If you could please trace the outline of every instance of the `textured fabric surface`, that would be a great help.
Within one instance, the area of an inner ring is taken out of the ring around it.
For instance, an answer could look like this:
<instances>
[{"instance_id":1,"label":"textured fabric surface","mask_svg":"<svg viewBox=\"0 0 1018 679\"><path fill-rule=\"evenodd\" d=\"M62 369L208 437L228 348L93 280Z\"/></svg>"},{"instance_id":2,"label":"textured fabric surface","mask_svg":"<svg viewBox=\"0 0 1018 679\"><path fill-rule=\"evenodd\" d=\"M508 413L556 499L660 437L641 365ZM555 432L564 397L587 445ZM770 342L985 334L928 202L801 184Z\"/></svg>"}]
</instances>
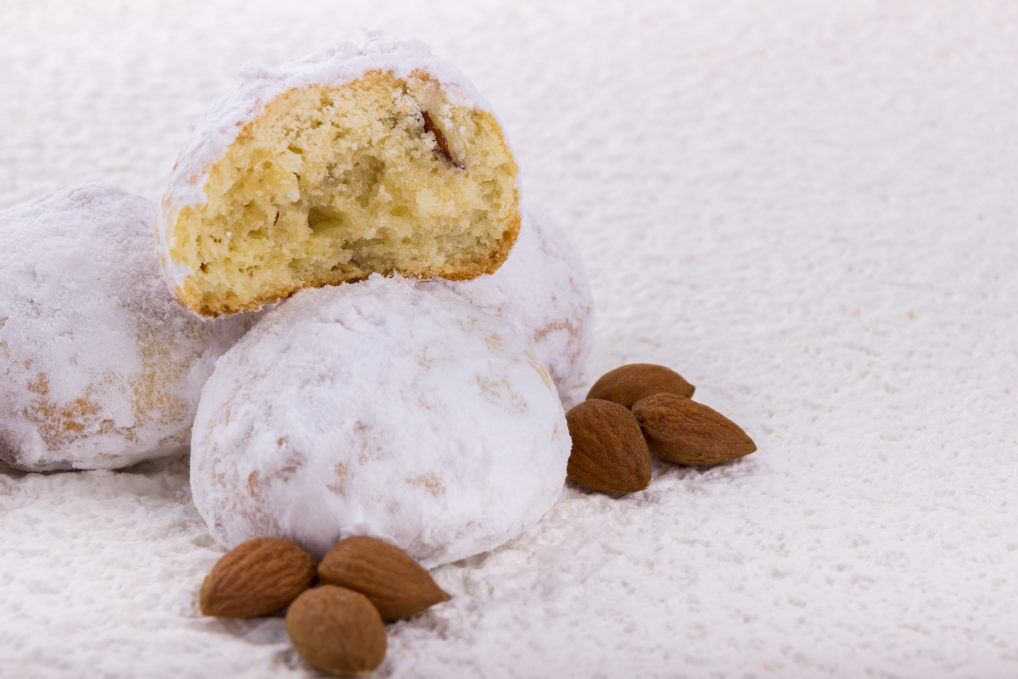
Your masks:
<instances>
[{"instance_id":1,"label":"textured fabric surface","mask_svg":"<svg viewBox=\"0 0 1018 679\"><path fill-rule=\"evenodd\" d=\"M697 398L734 419L757 441L759 452L734 464L702 470L656 464L648 491L618 499L569 487L543 522L500 550L434 571L452 600L413 620L394 624L380 677L1015 677L1018 673L1018 411L1016 407L1018 260L1018 6L1011 2L738 0L628 3L458 2L82 2L11 2L0 4L0 206L97 178L157 199L192 119L237 82L234 74L249 60L276 63L354 36L361 26L424 40L467 73L501 116L523 171L523 190L564 223L585 257L596 305L594 375L626 361L665 362L697 384ZM29 474L0 470L0 677L311 676L287 642L281 618L222 622L198 617L196 598L201 579L221 553L190 502L186 460L176 459L116 472Z\"/></svg>"}]
</instances>

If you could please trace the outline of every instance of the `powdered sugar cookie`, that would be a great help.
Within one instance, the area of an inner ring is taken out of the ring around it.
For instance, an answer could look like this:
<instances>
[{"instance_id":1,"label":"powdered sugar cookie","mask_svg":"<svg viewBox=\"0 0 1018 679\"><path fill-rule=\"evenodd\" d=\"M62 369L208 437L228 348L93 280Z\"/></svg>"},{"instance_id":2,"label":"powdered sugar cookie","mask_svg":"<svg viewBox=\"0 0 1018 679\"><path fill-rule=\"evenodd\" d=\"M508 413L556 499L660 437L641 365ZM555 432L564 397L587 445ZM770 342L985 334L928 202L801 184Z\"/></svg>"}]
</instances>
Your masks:
<instances>
[{"instance_id":1,"label":"powdered sugar cookie","mask_svg":"<svg viewBox=\"0 0 1018 679\"><path fill-rule=\"evenodd\" d=\"M592 298L581 256L569 237L552 218L531 202L524 201L521 207L522 220L519 238L505 263L493 274L466 281L449 281L434 279L420 283L422 288L444 288L476 306L508 322L520 337L530 342L534 353L545 365L563 397L571 401L583 396L576 391L585 387L585 371L592 344Z\"/></svg>"},{"instance_id":2,"label":"powdered sugar cookie","mask_svg":"<svg viewBox=\"0 0 1018 679\"><path fill-rule=\"evenodd\" d=\"M535 523L555 501L564 482L570 440L556 389L542 366L505 323L443 292L418 290L405 280L375 276L362 283L302 291L270 313L219 361L203 391L192 439L191 482L194 502L215 537L229 547L259 535L291 538L319 557L343 536L368 535L392 542L429 567L494 548Z\"/></svg>"},{"instance_id":3,"label":"powdered sugar cookie","mask_svg":"<svg viewBox=\"0 0 1018 679\"><path fill-rule=\"evenodd\" d=\"M516 167L499 125L479 94L459 71L432 56L424 44L375 38L360 46L346 45L273 68L248 69L241 89L219 101L196 126L191 143L179 157L162 203L158 230L166 279L176 299L199 314L214 315L252 309L306 287L363 279L373 272L466 279L496 270L511 249L519 227Z\"/></svg>"},{"instance_id":4,"label":"powdered sugar cookie","mask_svg":"<svg viewBox=\"0 0 1018 679\"><path fill-rule=\"evenodd\" d=\"M247 319L237 318L222 322L202 322L175 303L162 283L152 238L155 204L108 184L91 184L38 199L0 211L0 459L24 470L115 468L176 452L186 445L200 389L215 360L246 329Z\"/></svg>"}]
</instances>

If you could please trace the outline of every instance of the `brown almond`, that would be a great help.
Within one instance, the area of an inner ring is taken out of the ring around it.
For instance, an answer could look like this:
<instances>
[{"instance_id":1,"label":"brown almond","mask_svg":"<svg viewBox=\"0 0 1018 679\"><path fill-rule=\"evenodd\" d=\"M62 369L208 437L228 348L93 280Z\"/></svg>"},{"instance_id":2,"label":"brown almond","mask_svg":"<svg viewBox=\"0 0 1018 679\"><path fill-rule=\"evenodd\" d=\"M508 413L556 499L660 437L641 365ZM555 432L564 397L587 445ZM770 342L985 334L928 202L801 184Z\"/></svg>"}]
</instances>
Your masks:
<instances>
[{"instance_id":1,"label":"brown almond","mask_svg":"<svg viewBox=\"0 0 1018 679\"><path fill-rule=\"evenodd\" d=\"M318 670L338 675L357 675L370 673L382 663L387 649L387 640L384 624L377 610L365 596L351 590L330 585L325 585L304 591L291 605L287 612L285 623L287 633L297 653L309 664Z\"/></svg>"},{"instance_id":2,"label":"brown almond","mask_svg":"<svg viewBox=\"0 0 1018 679\"><path fill-rule=\"evenodd\" d=\"M756 450L754 442L740 427L713 409L684 397L667 393L660 393L642 399L633 405L632 411L639 423L651 452L660 457L671 462L688 465L710 465L724 462L750 454Z\"/></svg>"},{"instance_id":3,"label":"brown almond","mask_svg":"<svg viewBox=\"0 0 1018 679\"><path fill-rule=\"evenodd\" d=\"M378 610L383 619L390 621L411 617L438 603L450 600L450 596L436 584L428 572L402 550L384 541L364 536L356 536L341 540L327 553L317 569L321 583L336 585L356 591L366 596Z\"/></svg>"},{"instance_id":4,"label":"brown almond","mask_svg":"<svg viewBox=\"0 0 1018 679\"><path fill-rule=\"evenodd\" d=\"M658 393L671 393L691 398L696 388L676 372L662 365L638 363L621 366L606 373L595 382L587 395L587 399L601 399L616 402L630 409L637 400Z\"/></svg>"},{"instance_id":5,"label":"brown almond","mask_svg":"<svg viewBox=\"0 0 1018 679\"><path fill-rule=\"evenodd\" d=\"M315 559L292 541L280 538L267 537L246 541L228 552L216 563L202 584L199 601L202 614L211 616L241 618L265 615L283 608L309 587L316 574Z\"/></svg>"},{"instance_id":6,"label":"brown almond","mask_svg":"<svg viewBox=\"0 0 1018 679\"><path fill-rule=\"evenodd\" d=\"M648 448L635 417L626 407L607 400L588 399L566 412L567 425L573 443L567 465L567 477L575 482L595 490L618 494L635 492L645 489L651 481L651 460Z\"/></svg>"},{"instance_id":7,"label":"brown almond","mask_svg":"<svg viewBox=\"0 0 1018 679\"><path fill-rule=\"evenodd\" d=\"M434 136L437 146L436 151L450 164L461 170L464 169L464 165L454 159L451 153L447 139L444 134L434 123L429 112L422 109L422 115L424 122L424 128L426 133L430 133Z\"/></svg>"}]
</instances>

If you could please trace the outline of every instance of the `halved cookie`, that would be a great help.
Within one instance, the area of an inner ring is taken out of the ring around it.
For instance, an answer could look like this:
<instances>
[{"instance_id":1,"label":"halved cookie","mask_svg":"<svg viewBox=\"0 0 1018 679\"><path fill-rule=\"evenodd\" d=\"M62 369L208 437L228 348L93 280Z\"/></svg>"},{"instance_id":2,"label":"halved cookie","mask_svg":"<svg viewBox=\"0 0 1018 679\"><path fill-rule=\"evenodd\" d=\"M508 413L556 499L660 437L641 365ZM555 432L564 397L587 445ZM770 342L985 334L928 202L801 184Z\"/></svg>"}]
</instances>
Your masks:
<instances>
[{"instance_id":1,"label":"halved cookie","mask_svg":"<svg viewBox=\"0 0 1018 679\"><path fill-rule=\"evenodd\" d=\"M192 142L177 161L157 227L165 276L176 299L198 314L215 315L256 308L305 288L363 279L374 273L463 280L496 270L508 255L519 230L517 168L497 121L462 73L434 58L423 44L374 39L362 46L345 46L271 69L249 71L243 87L214 106L196 128Z\"/></svg>"}]
</instances>

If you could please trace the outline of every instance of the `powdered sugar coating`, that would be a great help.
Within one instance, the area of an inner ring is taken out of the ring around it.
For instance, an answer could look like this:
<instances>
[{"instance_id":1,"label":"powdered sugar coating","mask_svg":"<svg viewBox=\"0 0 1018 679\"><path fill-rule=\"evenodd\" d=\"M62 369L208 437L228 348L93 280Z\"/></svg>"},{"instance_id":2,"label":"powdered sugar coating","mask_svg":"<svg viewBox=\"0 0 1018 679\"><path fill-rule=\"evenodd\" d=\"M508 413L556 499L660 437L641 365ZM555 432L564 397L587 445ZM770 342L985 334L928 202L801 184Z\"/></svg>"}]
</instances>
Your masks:
<instances>
[{"instance_id":1,"label":"powdered sugar coating","mask_svg":"<svg viewBox=\"0 0 1018 679\"><path fill-rule=\"evenodd\" d=\"M317 83L340 84L353 80L370 71L389 71L398 77L406 77L416 70L426 72L439 83L445 95L452 103L491 112L488 104L465 75L449 63L434 57L426 44L417 40L401 41L370 34L361 44L348 43L275 66L247 65L240 74L243 81L239 89L219 99L194 126L190 142L181 152L174 166L158 217L156 230L165 279L172 292L177 290L192 271L187 267L168 258L171 232L181 208L206 202L204 190L210 166L223 155L247 123L259 116L273 99L286 91Z\"/></svg>"},{"instance_id":2,"label":"powdered sugar coating","mask_svg":"<svg viewBox=\"0 0 1018 679\"><path fill-rule=\"evenodd\" d=\"M530 342L534 353L545 365L564 399L571 402L583 397L577 392L586 385L586 368L592 345L592 316L593 306L590 289L580 253L566 232L547 214L533 203L521 203L522 220L518 239L505 263L493 274L466 281L449 281L434 279L418 283L424 289L440 288L448 290L475 306L508 322L520 337Z\"/></svg>"},{"instance_id":3,"label":"powdered sugar coating","mask_svg":"<svg viewBox=\"0 0 1018 679\"><path fill-rule=\"evenodd\" d=\"M47 196L0 211L0 459L22 469L115 468L176 452L186 445L200 390L216 359L246 329L247 318L210 322L200 321L172 300L161 283L151 235L155 204L108 184L91 184Z\"/></svg>"},{"instance_id":4,"label":"powdered sugar coating","mask_svg":"<svg viewBox=\"0 0 1018 679\"><path fill-rule=\"evenodd\" d=\"M441 291L420 291L405 279L374 276L365 282L302 291L272 311L219 361L204 389L192 438L191 485L195 504L216 538L229 547L256 536L289 537L319 556L345 535L370 535L394 542L428 567L450 562L496 547L535 523L554 503L562 487L571 444L557 393L545 370L505 323Z\"/></svg>"}]
</instances>

